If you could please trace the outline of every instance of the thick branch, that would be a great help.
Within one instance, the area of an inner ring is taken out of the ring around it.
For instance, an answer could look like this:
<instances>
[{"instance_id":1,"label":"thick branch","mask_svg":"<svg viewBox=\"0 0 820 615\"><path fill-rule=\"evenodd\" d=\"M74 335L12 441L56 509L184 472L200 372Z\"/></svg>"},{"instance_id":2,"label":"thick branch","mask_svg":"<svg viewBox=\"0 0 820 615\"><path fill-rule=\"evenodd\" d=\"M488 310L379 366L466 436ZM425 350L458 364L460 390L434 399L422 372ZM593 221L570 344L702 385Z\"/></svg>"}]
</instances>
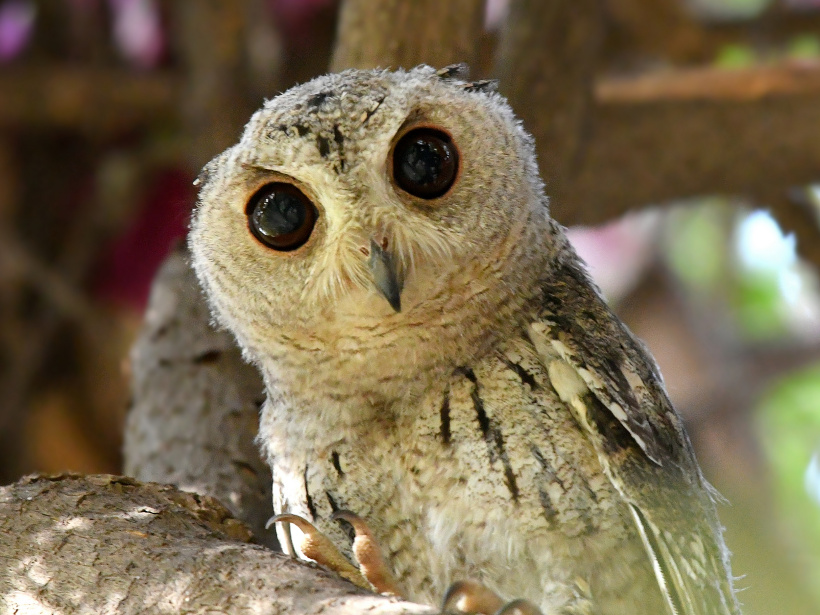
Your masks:
<instances>
[{"instance_id":1,"label":"thick branch","mask_svg":"<svg viewBox=\"0 0 820 615\"><path fill-rule=\"evenodd\" d=\"M808 7L798 10L781 2L774 3L761 14L749 19L722 21L700 21L683 0L605 0L612 27L606 45L606 57L616 61L631 57L638 62L645 61L647 56L654 56L678 63L709 62L727 45L741 45L761 49L771 48L782 49L790 38L820 32L820 11Z\"/></svg>"},{"instance_id":2,"label":"thick branch","mask_svg":"<svg viewBox=\"0 0 820 615\"><path fill-rule=\"evenodd\" d=\"M275 547L274 533L263 528L272 513L271 488L272 480L269 468L261 459L254 441L258 426L258 408L264 400L264 386L256 369L244 362L232 337L225 331L217 331L210 324L209 311L197 281L189 265L186 251L180 250L169 257L155 280L142 331L132 351L133 403L128 415L124 437L125 472L141 480L175 484L180 488L212 496L225 503L233 514L249 524L258 542Z\"/></svg>"},{"instance_id":3,"label":"thick branch","mask_svg":"<svg viewBox=\"0 0 820 615\"><path fill-rule=\"evenodd\" d=\"M542 174L552 194L563 194L573 167L578 162L590 108L593 81L603 29L603 18L599 0L543 2L539 0L513 0L499 45L495 73L501 80L501 90L537 140Z\"/></svg>"},{"instance_id":4,"label":"thick branch","mask_svg":"<svg viewBox=\"0 0 820 615\"><path fill-rule=\"evenodd\" d=\"M799 95L820 94L820 63L803 61L783 64L730 70L711 67L702 67L649 73L632 77L612 78L600 80L595 85L595 97L598 103L606 105L649 103L660 103L674 101L694 101L743 102L763 99L769 97L785 97Z\"/></svg>"},{"instance_id":5,"label":"thick branch","mask_svg":"<svg viewBox=\"0 0 820 615\"><path fill-rule=\"evenodd\" d=\"M248 531L216 501L157 484L142 484L128 478L101 475L91 476L30 477L0 490L0 613L59 613L63 615L116 612L123 615L151 613L302 614L333 614L432 615L436 610L367 593L337 576L247 542Z\"/></svg>"},{"instance_id":6,"label":"thick branch","mask_svg":"<svg viewBox=\"0 0 820 615\"><path fill-rule=\"evenodd\" d=\"M422 62L437 67L460 62L469 62L473 60L483 24L484 2L480 0L416 0L409 2L402 0L348 0L343 3L340 15L336 47L331 64L331 70L336 71L349 68L403 67L408 69Z\"/></svg>"},{"instance_id":7,"label":"thick branch","mask_svg":"<svg viewBox=\"0 0 820 615\"><path fill-rule=\"evenodd\" d=\"M820 65L804 68L782 67L785 76L768 67L743 72L749 78L743 81L730 71L699 71L708 87L684 73L684 86L673 77L637 78L639 84L629 101L623 82L598 83L598 95L582 160L552 208L557 218L566 224L597 224L621 215L630 209L681 198L717 193L753 196L772 193L776 189L807 184L820 180L820 95L816 90L820 74ZM539 144L539 156L548 155L544 144ZM715 85L724 77L727 85ZM802 79L792 79L797 70ZM651 89L652 97L642 94Z\"/></svg>"},{"instance_id":8,"label":"thick branch","mask_svg":"<svg viewBox=\"0 0 820 615\"><path fill-rule=\"evenodd\" d=\"M211 158L234 143L247 119L261 102L261 96L251 97L251 91L258 91L247 86L247 64L245 54L245 40L251 35L247 2L231 2L227 0L212 0L208 2L175 2L170 4L175 22L177 35L174 39L183 69L180 75L184 80L184 89L175 101L189 141L187 156L190 167L197 170ZM269 68L268 83L272 91L271 77L277 73L277 66ZM206 33L209 40L208 44L202 45L202 38Z\"/></svg>"}]
</instances>

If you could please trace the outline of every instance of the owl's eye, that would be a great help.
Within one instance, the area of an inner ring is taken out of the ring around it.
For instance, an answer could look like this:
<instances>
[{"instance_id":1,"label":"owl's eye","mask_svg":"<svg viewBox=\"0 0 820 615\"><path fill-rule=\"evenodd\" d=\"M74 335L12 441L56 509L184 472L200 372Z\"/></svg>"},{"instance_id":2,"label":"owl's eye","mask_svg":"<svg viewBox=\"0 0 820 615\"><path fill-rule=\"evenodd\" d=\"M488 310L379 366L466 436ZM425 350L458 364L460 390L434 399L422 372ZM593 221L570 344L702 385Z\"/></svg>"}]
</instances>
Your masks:
<instances>
[{"instance_id":1,"label":"owl's eye","mask_svg":"<svg viewBox=\"0 0 820 615\"><path fill-rule=\"evenodd\" d=\"M251 198L246 207L250 230L257 239L269 247L279 251L292 251L306 243L314 227L317 216L316 209L308 197L293 185L286 183L270 183L259 189Z\"/></svg>"},{"instance_id":2,"label":"owl's eye","mask_svg":"<svg viewBox=\"0 0 820 615\"><path fill-rule=\"evenodd\" d=\"M401 189L416 197L428 200L444 196L454 183L457 175L459 158L458 151L450 136L442 131L426 127L412 130L401 137L394 147L393 156L393 176L396 183Z\"/></svg>"}]
</instances>

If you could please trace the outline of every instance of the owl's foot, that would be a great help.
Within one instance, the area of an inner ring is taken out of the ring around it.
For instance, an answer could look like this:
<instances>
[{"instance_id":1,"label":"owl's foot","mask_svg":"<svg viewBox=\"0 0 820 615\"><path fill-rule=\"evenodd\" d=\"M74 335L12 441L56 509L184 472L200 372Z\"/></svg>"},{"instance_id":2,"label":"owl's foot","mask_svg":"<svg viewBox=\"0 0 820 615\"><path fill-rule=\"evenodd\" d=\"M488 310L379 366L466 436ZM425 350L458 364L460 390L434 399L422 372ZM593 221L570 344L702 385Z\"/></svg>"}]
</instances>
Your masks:
<instances>
[{"instance_id":1,"label":"owl's foot","mask_svg":"<svg viewBox=\"0 0 820 615\"><path fill-rule=\"evenodd\" d=\"M378 593L398 596L402 595L383 557L377 541L365 521L353 512L346 510L338 510L331 515L331 520L343 520L351 524L355 532L355 536L352 546L353 553L358 563L361 573Z\"/></svg>"},{"instance_id":2,"label":"owl's foot","mask_svg":"<svg viewBox=\"0 0 820 615\"><path fill-rule=\"evenodd\" d=\"M463 613L473 613L485 615L542 615L540 609L527 600L520 599L505 603L499 596L482 584L472 581L459 581L450 586L444 596L441 609L442 613L456 611Z\"/></svg>"},{"instance_id":3,"label":"owl's foot","mask_svg":"<svg viewBox=\"0 0 820 615\"><path fill-rule=\"evenodd\" d=\"M335 572L347 580L362 588L371 589L369 584L357 568L350 563L329 538L316 529L309 521L297 515L287 513L274 516L267 522L267 528L278 522L293 524L301 530L303 537L299 548L306 557Z\"/></svg>"},{"instance_id":4,"label":"owl's foot","mask_svg":"<svg viewBox=\"0 0 820 615\"><path fill-rule=\"evenodd\" d=\"M312 523L297 515L287 513L274 516L268 522L267 527L277 522L291 523L297 526L303 533L303 538L299 548L305 556L324 566L360 587L373 590L381 594L400 596L401 594L382 556L377 542L365 521L356 514L346 510L339 510L332 514L331 520L344 520L351 524L355 533L352 549L359 565L358 569L350 563L330 539L318 530Z\"/></svg>"}]
</instances>

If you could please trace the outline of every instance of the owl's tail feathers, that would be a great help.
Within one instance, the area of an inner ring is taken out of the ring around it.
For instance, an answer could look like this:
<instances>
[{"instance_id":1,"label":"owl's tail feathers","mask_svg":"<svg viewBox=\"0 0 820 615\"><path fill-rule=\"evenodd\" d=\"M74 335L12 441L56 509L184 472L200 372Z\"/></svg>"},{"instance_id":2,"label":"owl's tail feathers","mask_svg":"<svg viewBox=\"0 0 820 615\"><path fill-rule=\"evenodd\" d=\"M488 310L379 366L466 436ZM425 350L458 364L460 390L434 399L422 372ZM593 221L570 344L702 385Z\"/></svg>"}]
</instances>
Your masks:
<instances>
[{"instance_id":1,"label":"owl's tail feathers","mask_svg":"<svg viewBox=\"0 0 820 615\"><path fill-rule=\"evenodd\" d=\"M667 608L666 615L741 615L731 589L719 581L724 578L723 571L702 570L699 575L694 573L695 567L682 561L685 556L676 546L668 541L655 525L651 523L637 506L630 504L632 514L645 548L651 559L653 568ZM716 567L721 566L715 561Z\"/></svg>"}]
</instances>

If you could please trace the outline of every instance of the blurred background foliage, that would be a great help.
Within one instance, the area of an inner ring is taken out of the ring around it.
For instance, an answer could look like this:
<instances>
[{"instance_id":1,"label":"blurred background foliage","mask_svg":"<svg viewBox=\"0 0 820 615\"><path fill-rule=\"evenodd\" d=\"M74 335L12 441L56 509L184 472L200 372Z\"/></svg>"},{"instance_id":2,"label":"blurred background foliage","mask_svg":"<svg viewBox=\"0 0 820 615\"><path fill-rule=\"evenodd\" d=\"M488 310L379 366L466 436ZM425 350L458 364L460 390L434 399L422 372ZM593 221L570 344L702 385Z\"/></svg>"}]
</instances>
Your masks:
<instances>
[{"instance_id":1,"label":"blurred background foliage","mask_svg":"<svg viewBox=\"0 0 820 615\"><path fill-rule=\"evenodd\" d=\"M195 193L191 183L201 165L237 138L240 125L265 98L327 70L340 8L334 0L248 0L220 13L219 3L159 0L0 0L0 478L4 484L33 471L120 472L120 436L128 401L128 350L139 325L153 273L174 244L182 240ZM677 407L683 413L707 475L732 504L720 508L740 585L746 613L820 613L820 288L817 265L800 259L801 247L757 201L738 196L715 195L659 204L599 226L571 228L572 237L611 303L656 354ZM752 37L716 46L700 64L730 69L820 60L820 3L816 0L689 0L684 8L703 24L758 24ZM506 10L506 0L488 0L484 31L490 46ZM791 196L820 217L820 187L793 187ZM620 62L623 71L648 66L669 70L672 63L649 55ZM788 15L789 32L773 41L766 27L768 15ZM490 72L479 56L477 73Z\"/></svg>"}]
</instances>

